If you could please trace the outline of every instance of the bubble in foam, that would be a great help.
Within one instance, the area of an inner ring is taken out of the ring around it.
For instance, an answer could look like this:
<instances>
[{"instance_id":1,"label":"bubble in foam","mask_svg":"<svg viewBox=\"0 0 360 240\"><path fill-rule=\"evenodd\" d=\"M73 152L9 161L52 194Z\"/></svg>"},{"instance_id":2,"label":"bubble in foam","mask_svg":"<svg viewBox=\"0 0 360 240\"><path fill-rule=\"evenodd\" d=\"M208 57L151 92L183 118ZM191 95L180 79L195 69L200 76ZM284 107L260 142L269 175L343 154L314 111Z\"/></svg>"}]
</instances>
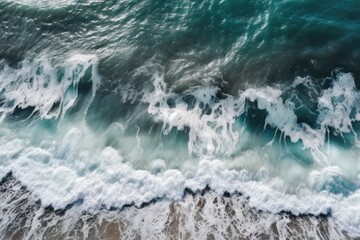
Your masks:
<instances>
[{"instance_id":1,"label":"bubble in foam","mask_svg":"<svg viewBox=\"0 0 360 240\"><path fill-rule=\"evenodd\" d=\"M164 172L166 168L166 164L164 160L161 159L157 159L153 161L151 165L151 172L154 174L158 174Z\"/></svg>"}]
</instances>

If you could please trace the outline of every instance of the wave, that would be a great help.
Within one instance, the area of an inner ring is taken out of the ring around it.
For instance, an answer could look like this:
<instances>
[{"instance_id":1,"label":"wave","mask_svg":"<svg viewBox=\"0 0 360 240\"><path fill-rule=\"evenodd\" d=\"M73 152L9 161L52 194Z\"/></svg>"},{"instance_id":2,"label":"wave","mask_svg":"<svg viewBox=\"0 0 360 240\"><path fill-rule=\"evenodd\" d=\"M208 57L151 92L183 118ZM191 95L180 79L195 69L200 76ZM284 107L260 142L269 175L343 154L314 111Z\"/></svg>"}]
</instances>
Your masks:
<instances>
[{"instance_id":1,"label":"wave","mask_svg":"<svg viewBox=\"0 0 360 240\"><path fill-rule=\"evenodd\" d=\"M96 89L100 82L100 78L97 73L96 69L98 64L98 60L95 56L89 55L73 55L62 63L54 65L51 64L50 60L45 57L38 58L33 61L26 60L22 61L16 69L10 67L4 60L0 61L0 107L1 121L17 109L23 109L32 108L32 114L37 116L41 119L55 119L65 115L68 110L73 107L77 99L78 93L78 85L82 82L90 82L92 85L92 99L95 95Z\"/></svg>"},{"instance_id":2,"label":"wave","mask_svg":"<svg viewBox=\"0 0 360 240\"><path fill-rule=\"evenodd\" d=\"M55 65L48 60L40 58L33 61L23 61L17 69L10 68L6 63L1 62L1 111L3 118L13 115L16 108L24 109L29 108L41 119L63 119L55 134L41 136L39 141L34 141L29 134L10 127L2 122L0 126L0 177L4 177L9 172L39 198L43 205L61 209L81 199L80 209L97 212L101 208L121 207L131 204L138 206L156 199L182 200L186 189L196 192L209 187L218 194L239 192L249 198L249 206L272 213L288 211L294 214L330 214L343 229L354 235L360 235L360 210L357 203L360 197L359 182L358 145L354 125L359 119L359 93L355 87L353 75L336 71L332 77L324 79L319 87L310 77L296 78L292 85L282 88L269 87L263 88L250 88L239 93L238 97L222 93L219 87L210 85L190 88L178 94L166 85L162 68L157 65L144 66L136 71L135 75L148 79L151 85L132 95L140 96L141 103L135 107L146 105L147 114L162 125L161 131L165 136L175 129L188 135L188 162L177 169L167 168L173 159L153 159L147 163L150 167L133 165L130 159L124 159L122 146L117 147L106 145L103 135L116 134L114 124L121 129L126 123L114 123L109 130L100 134L91 130L84 117L80 122L62 117L77 105L80 82L91 83L91 96L86 99L85 113L95 96L100 80L97 70L97 57L89 55L74 55L63 62ZM340 143L330 142L331 136L353 134L355 140L345 148ZM251 125L261 128L263 133L270 129L269 141L260 141L263 135L255 137ZM315 120L303 120L298 112L307 106L309 114L315 115ZM136 143L141 143L141 138L152 133L144 132L138 127L135 135L126 137L136 139ZM140 150L137 146L123 145L135 152ZM310 164L301 157L305 153L309 153ZM129 99L129 96L119 96L119 101ZM254 118L251 112L264 112ZM177 152L175 146L172 150L175 159ZM309 94L301 97L301 89ZM34 126L35 133L40 126Z\"/></svg>"},{"instance_id":3,"label":"wave","mask_svg":"<svg viewBox=\"0 0 360 240\"><path fill-rule=\"evenodd\" d=\"M187 194L182 201L177 202L165 201L157 201L142 207L128 206L122 209L102 210L95 213L88 212L78 208L81 201L69 206L64 210L56 211L51 208L42 209L38 200L9 174L0 185L0 199L7 204L0 205L3 212L3 220L0 230L4 238L25 237L38 239L60 237L90 238L95 235L100 238L131 238L162 239L190 237L197 239L206 236L213 239L224 238L276 238L284 239L288 238L323 239L333 238L340 239L351 239L348 235L342 231L332 219L325 216L318 216L304 215L300 217L295 217L289 213L275 214L255 211L249 206L246 198L238 194L221 196L210 191L205 191L201 194Z\"/></svg>"},{"instance_id":4,"label":"wave","mask_svg":"<svg viewBox=\"0 0 360 240\"><path fill-rule=\"evenodd\" d=\"M192 87L179 95L172 92L166 86L164 79L164 73L159 72L158 68L153 66L140 68L139 73L147 72L151 77L154 89L149 92L144 92L143 102L150 104L147 112L154 116L156 120L163 123L163 133L167 134L175 127L179 132L189 127L189 151L199 155L211 155L217 154L229 156L235 151L242 132L247 126L236 123L240 116L246 114L249 101L255 103L257 109L266 111L263 127L264 131L267 127L280 131L283 138L288 137L292 143L301 142L304 149L311 149L314 158L319 164L328 162L329 156L324 154L325 141L330 133L337 134L352 133L357 136L352 124L360 120L360 95L355 86L354 78L351 73L334 72L334 77L325 79L329 87L318 90L310 77L297 77L292 85L282 90L270 87L260 88L251 88L239 92L239 97L223 94L219 87L211 86ZM312 101L316 101L317 107L311 114L317 114L315 126L300 120L296 112L300 108L304 108L309 102L301 101L298 95L301 87L307 91L316 95ZM289 94L290 98L284 98ZM358 143L356 139L356 147Z\"/></svg>"}]
</instances>

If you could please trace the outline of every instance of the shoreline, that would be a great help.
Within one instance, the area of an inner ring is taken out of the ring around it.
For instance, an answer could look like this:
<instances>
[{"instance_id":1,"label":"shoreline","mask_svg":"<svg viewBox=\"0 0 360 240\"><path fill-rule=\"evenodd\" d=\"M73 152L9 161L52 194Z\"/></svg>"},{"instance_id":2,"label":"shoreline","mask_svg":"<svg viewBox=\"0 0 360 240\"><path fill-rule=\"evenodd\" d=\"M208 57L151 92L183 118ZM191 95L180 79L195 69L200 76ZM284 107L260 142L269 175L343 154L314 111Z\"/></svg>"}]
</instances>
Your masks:
<instances>
[{"instance_id":1,"label":"shoreline","mask_svg":"<svg viewBox=\"0 0 360 240\"><path fill-rule=\"evenodd\" d=\"M62 239L68 237L76 239L220 239L283 239L287 238L298 239L307 239L311 238L324 239L352 239L347 233L341 230L329 215L323 215L315 216L308 214L296 216L290 213L284 212L277 214L266 213L250 207L247 198L240 194L225 194L221 196L208 188L198 193L186 191L182 201L154 200L139 207L132 205L117 209L101 209L95 212L84 210L79 206L81 202L74 203L62 210L55 210L51 207L42 207L40 201L9 173L6 177L1 180L0 187L1 212L0 231L2 239L22 239L26 237L33 239Z\"/></svg>"}]
</instances>

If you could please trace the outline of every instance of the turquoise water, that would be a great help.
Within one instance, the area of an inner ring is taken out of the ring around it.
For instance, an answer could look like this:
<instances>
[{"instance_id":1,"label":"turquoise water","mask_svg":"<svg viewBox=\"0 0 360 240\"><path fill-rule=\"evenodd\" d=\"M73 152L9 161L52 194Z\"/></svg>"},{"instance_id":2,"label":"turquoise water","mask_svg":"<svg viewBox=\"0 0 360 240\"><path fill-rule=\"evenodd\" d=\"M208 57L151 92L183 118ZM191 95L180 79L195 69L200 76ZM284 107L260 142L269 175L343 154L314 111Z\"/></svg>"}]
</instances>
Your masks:
<instances>
[{"instance_id":1,"label":"turquoise water","mask_svg":"<svg viewBox=\"0 0 360 240\"><path fill-rule=\"evenodd\" d=\"M360 2L354 0L334 1L286 0L280 1L245 1L241 0L205 1L88 1L2 0L0 6L0 177L10 172L40 198L44 206L51 205L57 209L83 198L82 208L89 209L119 207L129 204L141 205L154 199L181 200L185 189L200 190L208 186L218 192L240 192L249 197L251 206L270 212L290 211L295 214L330 214L342 228L355 236L360 234L360 210L357 202L360 197L360 161L359 157L360 85Z\"/></svg>"}]
</instances>

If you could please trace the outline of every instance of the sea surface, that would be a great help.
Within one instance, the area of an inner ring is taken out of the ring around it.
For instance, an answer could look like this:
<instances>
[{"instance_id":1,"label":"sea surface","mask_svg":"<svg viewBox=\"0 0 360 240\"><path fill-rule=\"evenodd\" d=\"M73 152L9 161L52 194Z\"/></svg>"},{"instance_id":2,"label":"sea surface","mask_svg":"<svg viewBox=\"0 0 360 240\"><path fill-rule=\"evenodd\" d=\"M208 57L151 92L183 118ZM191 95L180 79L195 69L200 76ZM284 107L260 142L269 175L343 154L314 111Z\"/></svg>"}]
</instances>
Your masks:
<instances>
[{"instance_id":1,"label":"sea surface","mask_svg":"<svg viewBox=\"0 0 360 240\"><path fill-rule=\"evenodd\" d=\"M360 237L360 104L360 0L354 0L133 0L58 0L0 0L0 171L1 187L0 238L46 239L49 222L64 222L48 215L77 219L62 228L67 228L86 215L106 219L107 214L126 230L146 220L146 225L135 234L123 235L125 239L160 239L170 237L186 239L209 239L260 238L261 230L269 238L285 238L283 231L293 230L289 237L335 239ZM65 235L77 239L100 234L87 231L85 235ZM240 210L247 212L248 221L236 213ZM196 222L204 219L208 222L192 229ZM26 226L21 233L15 233L16 226ZM119 211L123 219L114 217L113 211ZM195 219L192 225L188 219L190 215ZM203 210L200 220L196 213Z\"/></svg>"}]
</instances>

